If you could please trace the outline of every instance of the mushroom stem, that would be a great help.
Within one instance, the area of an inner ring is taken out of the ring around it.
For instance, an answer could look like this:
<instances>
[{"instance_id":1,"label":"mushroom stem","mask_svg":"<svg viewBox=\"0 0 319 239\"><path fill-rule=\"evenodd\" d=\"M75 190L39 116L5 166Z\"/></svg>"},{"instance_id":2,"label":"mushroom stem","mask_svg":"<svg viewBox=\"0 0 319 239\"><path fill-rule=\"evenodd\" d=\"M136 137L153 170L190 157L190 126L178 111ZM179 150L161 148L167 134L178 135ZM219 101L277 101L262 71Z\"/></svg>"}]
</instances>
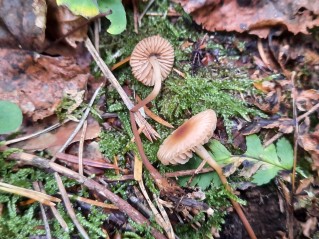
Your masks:
<instances>
[{"instance_id":1,"label":"mushroom stem","mask_svg":"<svg viewBox=\"0 0 319 239\"><path fill-rule=\"evenodd\" d=\"M149 59L154 71L153 76L154 83L154 87L152 91L146 98L141 101L131 109L131 112L135 112L139 110L140 108L144 106L151 101L159 94L161 88L162 78L161 80L161 75L160 66L156 57L157 56L151 56Z\"/></svg>"},{"instance_id":2,"label":"mushroom stem","mask_svg":"<svg viewBox=\"0 0 319 239\"><path fill-rule=\"evenodd\" d=\"M232 194L234 194L232 189L228 183L227 179L223 173L222 169L213 158L202 145L198 145L195 149L196 154L199 156L209 164L215 170L226 189L228 191ZM241 207L238 202L230 198L230 200L238 215L243 223L245 228L251 239L255 239L257 238L252 228L243 212Z\"/></svg>"}]
</instances>

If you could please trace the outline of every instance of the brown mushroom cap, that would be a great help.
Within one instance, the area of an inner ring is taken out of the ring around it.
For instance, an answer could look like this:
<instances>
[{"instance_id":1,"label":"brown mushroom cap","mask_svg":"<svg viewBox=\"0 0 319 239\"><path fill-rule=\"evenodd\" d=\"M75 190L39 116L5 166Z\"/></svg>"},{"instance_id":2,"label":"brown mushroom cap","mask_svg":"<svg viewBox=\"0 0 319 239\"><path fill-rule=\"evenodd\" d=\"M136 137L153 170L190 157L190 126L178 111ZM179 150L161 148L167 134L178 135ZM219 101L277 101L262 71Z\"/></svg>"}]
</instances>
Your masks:
<instances>
[{"instance_id":1,"label":"brown mushroom cap","mask_svg":"<svg viewBox=\"0 0 319 239\"><path fill-rule=\"evenodd\" d=\"M153 76L154 71L152 66L149 60L150 57L156 57L160 67L162 80L166 78L170 72L172 68L174 60L174 50L170 43L167 40L157 35L156 36L152 36L144 39L137 44L134 49L131 55L130 64L131 65L133 74L135 78L144 84L149 86L153 86L155 84Z\"/></svg>"},{"instance_id":2,"label":"brown mushroom cap","mask_svg":"<svg viewBox=\"0 0 319 239\"><path fill-rule=\"evenodd\" d=\"M217 119L215 111L209 109L198 114L194 116L187 121L174 131L173 131L171 135L165 139L162 145L161 145L157 154L158 159L165 165L172 164L185 164L191 158L196 146L206 144L212 136L214 131L216 127Z\"/></svg>"}]
</instances>

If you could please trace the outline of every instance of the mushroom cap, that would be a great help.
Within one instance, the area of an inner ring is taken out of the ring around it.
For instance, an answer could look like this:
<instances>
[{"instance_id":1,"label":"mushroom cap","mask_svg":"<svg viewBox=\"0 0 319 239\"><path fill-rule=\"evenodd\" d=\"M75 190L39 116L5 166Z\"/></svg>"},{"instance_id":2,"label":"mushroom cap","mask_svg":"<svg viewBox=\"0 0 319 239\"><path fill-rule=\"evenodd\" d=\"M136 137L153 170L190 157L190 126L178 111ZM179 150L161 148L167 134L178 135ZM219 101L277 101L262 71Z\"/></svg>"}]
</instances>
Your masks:
<instances>
[{"instance_id":1,"label":"mushroom cap","mask_svg":"<svg viewBox=\"0 0 319 239\"><path fill-rule=\"evenodd\" d=\"M154 70L149 60L151 57L155 57L158 61L160 68L162 80L166 78L170 72L172 68L174 60L174 50L171 44L165 39L157 35L156 36L152 36L144 39L137 44L134 49L131 55L130 64L132 68L132 72L136 79L143 83L144 85L153 86L155 82L153 78L153 74Z\"/></svg>"},{"instance_id":2,"label":"mushroom cap","mask_svg":"<svg viewBox=\"0 0 319 239\"><path fill-rule=\"evenodd\" d=\"M160 161L165 165L172 164L185 164L192 156L195 150L196 146L206 144L212 136L214 131L216 127L217 119L215 111L209 109L194 116L185 122L178 128L168 137L164 141L160 147L157 156Z\"/></svg>"}]
</instances>

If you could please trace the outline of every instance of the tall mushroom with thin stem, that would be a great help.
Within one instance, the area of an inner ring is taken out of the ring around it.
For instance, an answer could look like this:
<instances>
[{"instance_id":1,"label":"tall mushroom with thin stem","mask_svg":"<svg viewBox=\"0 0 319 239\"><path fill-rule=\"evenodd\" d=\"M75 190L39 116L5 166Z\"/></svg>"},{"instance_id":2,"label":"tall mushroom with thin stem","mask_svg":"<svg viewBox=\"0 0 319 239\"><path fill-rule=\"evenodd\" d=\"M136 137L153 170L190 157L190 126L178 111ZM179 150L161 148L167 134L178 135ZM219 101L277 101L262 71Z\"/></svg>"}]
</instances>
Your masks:
<instances>
[{"instance_id":1,"label":"tall mushroom with thin stem","mask_svg":"<svg viewBox=\"0 0 319 239\"><path fill-rule=\"evenodd\" d=\"M156 35L144 39L137 44L134 49L131 55L130 64L131 65L133 74L137 80L148 86L154 86L153 91L144 99L132 108L131 111L134 112L138 111L139 109L154 99L158 94L161 88L161 82L167 77L171 70L173 65L174 59L174 50L170 43L166 40L160 36Z\"/></svg>"},{"instance_id":2,"label":"tall mushroom with thin stem","mask_svg":"<svg viewBox=\"0 0 319 239\"><path fill-rule=\"evenodd\" d=\"M233 194L233 190L228 183L227 179L223 173L222 169L203 146L211 138L216 127L217 118L215 112L212 110L206 110L192 117L173 132L169 137L165 139L162 145L161 145L157 154L158 159L165 165L172 164L186 164L192 156L194 152L204 160L213 168L214 168L226 189ZM255 234L243 212L241 207L237 202L230 198L232 204L243 223L251 239L252 238L256 238Z\"/></svg>"}]
</instances>

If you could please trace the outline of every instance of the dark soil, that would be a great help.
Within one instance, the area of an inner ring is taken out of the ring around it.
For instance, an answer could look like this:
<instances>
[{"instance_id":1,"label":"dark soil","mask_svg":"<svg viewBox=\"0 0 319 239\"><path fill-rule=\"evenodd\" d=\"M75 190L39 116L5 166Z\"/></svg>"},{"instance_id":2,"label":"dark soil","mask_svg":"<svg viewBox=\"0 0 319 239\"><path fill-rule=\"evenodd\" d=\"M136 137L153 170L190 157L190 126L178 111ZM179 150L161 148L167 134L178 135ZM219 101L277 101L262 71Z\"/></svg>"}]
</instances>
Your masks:
<instances>
[{"instance_id":1,"label":"dark soil","mask_svg":"<svg viewBox=\"0 0 319 239\"><path fill-rule=\"evenodd\" d=\"M280 204L281 196L278 191L274 185L268 185L261 187L255 187L241 192L241 198L247 201L247 206L243 209L256 234L257 238L267 239L270 238L282 238L281 234L282 236L286 231L286 209L282 213L280 209ZM243 239L249 238L246 231L236 213L232 212L225 219L226 221L222 230L220 234L222 239Z\"/></svg>"}]
</instances>

